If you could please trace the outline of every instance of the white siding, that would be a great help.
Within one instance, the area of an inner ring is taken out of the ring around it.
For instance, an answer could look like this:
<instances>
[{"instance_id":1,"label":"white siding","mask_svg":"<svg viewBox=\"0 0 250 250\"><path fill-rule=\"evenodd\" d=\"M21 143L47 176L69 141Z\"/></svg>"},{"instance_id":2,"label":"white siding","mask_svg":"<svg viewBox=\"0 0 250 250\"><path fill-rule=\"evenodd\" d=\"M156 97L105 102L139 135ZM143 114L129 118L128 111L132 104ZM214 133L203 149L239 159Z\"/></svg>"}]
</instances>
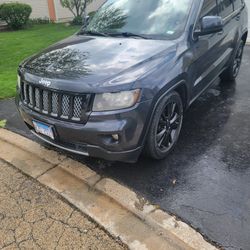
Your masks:
<instances>
[{"instance_id":1,"label":"white siding","mask_svg":"<svg viewBox=\"0 0 250 250\"><path fill-rule=\"evenodd\" d=\"M73 18L73 14L67 9L62 7L60 1L61 0L54 0L56 13L57 19L59 21L72 20ZM87 6L87 11L88 13L92 11L96 11L106 0L92 0L94 1Z\"/></svg>"},{"instance_id":2,"label":"white siding","mask_svg":"<svg viewBox=\"0 0 250 250\"><path fill-rule=\"evenodd\" d=\"M67 8L63 8L61 5L60 0L54 0L55 9L57 20L59 21L72 20L73 16L73 15Z\"/></svg>"},{"instance_id":3,"label":"white siding","mask_svg":"<svg viewBox=\"0 0 250 250\"><path fill-rule=\"evenodd\" d=\"M32 8L31 18L49 18L49 16L48 5L47 0L0 0L0 4L1 4L5 2L19 2L29 4Z\"/></svg>"},{"instance_id":4,"label":"white siding","mask_svg":"<svg viewBox=\"0 0 250 250\"><path fill-rule=\"evenodd\" d=\"M6 2L18 2L25 3L31 5L32 9L31 18L49 18L49 13L47 0L0 0L0 4ZM60 3L60 0L54 0L55 8L57 19L59 21L63 21L72 20L73 16L73 14L67 9L62 7ZM89 12L97 10L106 0L92 0L94 1L90 4L89 4L87 8L87 12Z\"/></svg>"},{"instance_id":5,"label":"white siding","mask_svg":"<svg viewBox=\"0 0 250 250\"><path fill-rule=\"evenodd\" d=\"M105 0L92 0L94 1L87 6L87 11L88 13L92 11L95 11L100 8L101 5L105 2L107 1Z\"/></svg>"}]
</instances>

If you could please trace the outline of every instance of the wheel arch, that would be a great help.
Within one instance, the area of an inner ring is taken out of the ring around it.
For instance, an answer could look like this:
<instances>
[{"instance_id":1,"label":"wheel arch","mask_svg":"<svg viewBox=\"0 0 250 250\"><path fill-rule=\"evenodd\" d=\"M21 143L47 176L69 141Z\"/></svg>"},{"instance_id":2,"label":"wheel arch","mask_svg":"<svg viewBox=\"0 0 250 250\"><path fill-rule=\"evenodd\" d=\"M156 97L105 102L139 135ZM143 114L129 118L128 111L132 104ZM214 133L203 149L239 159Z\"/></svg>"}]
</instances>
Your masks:
<instances>
[{"instance_id":1,"label":"wheel arch","mask_svg":"<svg viewBox=\"0 0 250 250\"><path fill-rule=\"evenodd\" d=\"M184 79L182 80L181 80L172 85L173 86L167 89L163 88L160 92L159 90L159 95L157 95L156 100L152 105L152 108L149 113L151 114L147 120L147 121L143 135L142 139L141 137L141 142L140 144L144 147L152 121L154 113L158 105L163 98L167 95L173 91L177 92L180 96L182 100L184 110L188 107L188 103L189 97L187 83Z\"/></svg>"},{"instance_id":2,"label":"wheel arch","mask_svg":"<svg viewBox=\"0 0 250 250\"><path fill-rule=\"evenodd\" d=\"M187 85L183 82L181 83L177 86L171 91L176 91L180 96L182 100L184 111L188 106L188 90Z\"/></svg>"},{"instance_id":3,"label":"wheel arch","mask_svg":"<svg viewBox=\"0 0 250 250\"><path fill-rule=\"evenodd\" d=\"M241 38L244 42L246 44L247 39L248 35L248 31L246 31L242 36Z\"/></svg>"}]
</instances>

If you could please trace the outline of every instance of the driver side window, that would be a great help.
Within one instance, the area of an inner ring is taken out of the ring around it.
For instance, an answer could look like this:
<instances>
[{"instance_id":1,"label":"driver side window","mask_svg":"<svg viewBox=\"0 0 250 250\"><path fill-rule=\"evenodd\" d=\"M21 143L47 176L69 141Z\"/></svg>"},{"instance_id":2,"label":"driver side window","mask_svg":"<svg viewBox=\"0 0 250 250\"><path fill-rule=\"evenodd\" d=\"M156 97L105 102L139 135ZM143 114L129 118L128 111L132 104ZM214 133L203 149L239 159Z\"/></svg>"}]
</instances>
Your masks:
<instances>
[{"instance_id":1,"label":"driver side window","mask_svg":"<svg viewBox=\"0 0 250 250\"><path fill-rule=\"evenodd\" d=\"M202 7L200 15L198 19L198 21L196 25L196 30L200 30L201 28L201 21L203 17L208 16L218 16L218 10L217 1L215 0L205 0Z\"/></svg>"}]
</instances>

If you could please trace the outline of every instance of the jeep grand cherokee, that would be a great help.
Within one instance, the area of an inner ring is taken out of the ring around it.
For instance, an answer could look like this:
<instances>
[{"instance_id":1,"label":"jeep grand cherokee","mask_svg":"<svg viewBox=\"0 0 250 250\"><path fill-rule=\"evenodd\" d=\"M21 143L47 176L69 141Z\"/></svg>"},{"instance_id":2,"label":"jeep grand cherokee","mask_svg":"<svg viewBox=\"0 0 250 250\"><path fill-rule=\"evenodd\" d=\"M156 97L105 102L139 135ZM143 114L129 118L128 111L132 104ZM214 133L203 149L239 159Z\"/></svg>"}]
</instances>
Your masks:
<instances>
[{"instance_id":1,"label":"jeep grand cherokee","mask_svg":"<svg viewBox=\"0 0 250 250\"><path fill-rule=\"evenodd\" d=\"M238 76L244 47L247 37L247 11L244 1L238 0L107 0L88 23L76 34L56 44L24 61L18 69L18 82L16 103L23 119L32 132L42 140L57 147L79 154L117 161L135 162L144 149L153 159L164 159L176 144L182 127L183 113L211 84L218 76L227 81L233 80Z\"/></svg>"}]
</instances>

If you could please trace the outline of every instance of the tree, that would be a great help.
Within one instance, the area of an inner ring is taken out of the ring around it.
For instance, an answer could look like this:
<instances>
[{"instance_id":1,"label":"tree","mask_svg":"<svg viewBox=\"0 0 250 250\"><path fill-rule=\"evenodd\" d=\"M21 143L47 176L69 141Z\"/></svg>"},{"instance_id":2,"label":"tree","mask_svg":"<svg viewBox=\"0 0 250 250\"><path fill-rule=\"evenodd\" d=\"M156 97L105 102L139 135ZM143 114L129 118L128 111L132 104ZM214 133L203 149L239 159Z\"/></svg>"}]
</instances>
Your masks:
<instances>
[{"instance_id":1,"label":"tree","mask_svg":"<svg viewBox=\"0 0 250 250\"><path fill-rule=\"evenodd\" d=\"M60 0L61 4L64 8L68 8L74 16L76 18L83 17L83 15L86 15L86 9L87 5L93 1L94 0Z\"/></svg>"},{"instance_id":2,"label":"tree","mask_svg":"<svg viewBox=\"0 0 250 250\"><path fill-rule=\"evenodd\" d=\"M91 30L102 31L108 31L112 30L115 31L116 29L120 29L124 26L126 25L127 15L123 13L121 9L113 7L112 4L111 4L104 7L99 11L97 12L93 18L93 23L92 21L89 25L89 29Z\"/></svg>"}]
</instances>

